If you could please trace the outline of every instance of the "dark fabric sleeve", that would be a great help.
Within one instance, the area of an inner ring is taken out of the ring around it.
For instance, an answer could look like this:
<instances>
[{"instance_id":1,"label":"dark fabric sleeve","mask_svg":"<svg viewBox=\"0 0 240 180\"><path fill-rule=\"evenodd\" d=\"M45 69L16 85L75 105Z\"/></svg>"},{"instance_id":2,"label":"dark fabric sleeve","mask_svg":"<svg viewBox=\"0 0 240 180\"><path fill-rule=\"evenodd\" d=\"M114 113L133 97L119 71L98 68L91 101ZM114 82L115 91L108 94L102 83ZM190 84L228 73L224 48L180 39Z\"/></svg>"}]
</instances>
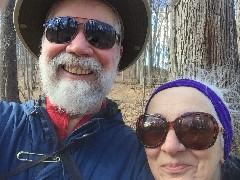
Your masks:
<instances>
[{"instance_id":1,"label":"dark fabric sleeve","mask_svg":"<svg viewBox=\"0 0 240 180\"><path fill-rule=\"evenodd\" d=\"M238 156L230 156L228 160L226 160L222 168L223 173L222 180L239 180L240 178L240 157Z\"/></svg>"}]
</instances>

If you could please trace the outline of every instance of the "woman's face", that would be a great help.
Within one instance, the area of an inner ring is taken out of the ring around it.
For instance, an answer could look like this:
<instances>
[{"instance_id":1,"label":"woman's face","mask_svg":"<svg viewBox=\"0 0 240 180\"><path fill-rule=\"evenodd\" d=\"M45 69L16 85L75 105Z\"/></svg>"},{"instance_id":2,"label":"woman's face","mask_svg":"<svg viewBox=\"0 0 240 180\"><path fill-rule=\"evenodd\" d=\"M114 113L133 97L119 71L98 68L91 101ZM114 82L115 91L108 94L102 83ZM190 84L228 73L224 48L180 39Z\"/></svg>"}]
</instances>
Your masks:
<instances>
[{"instance_id":1,"label":"woman's face","mask_svg":"<svg viewBox=\"0 0 240 180\"><path fill-rule=\"evenodd\" d=\"M191 180L195 179L202 180L215 180L220 179L220 165L223 161L223 147L220 140L220 134L218 137L214 145L208 149L200 150L196 150L185 148L185 146L179 142L174 130L170 129L167 135L165 142L160 146L156 148L147 148L145 149L150 167L153 174L156 180ZM147 113L150 114L160 114L167 119L166 120L170 122L174 120L178 117L187 112L204 112L208 113L212 115L217 119L217 115L211 102L206 96L199 91L193 88L189 87L174 87L162 91L155 95L151 101L148 108Z\"/></svg>"}]
</instances>

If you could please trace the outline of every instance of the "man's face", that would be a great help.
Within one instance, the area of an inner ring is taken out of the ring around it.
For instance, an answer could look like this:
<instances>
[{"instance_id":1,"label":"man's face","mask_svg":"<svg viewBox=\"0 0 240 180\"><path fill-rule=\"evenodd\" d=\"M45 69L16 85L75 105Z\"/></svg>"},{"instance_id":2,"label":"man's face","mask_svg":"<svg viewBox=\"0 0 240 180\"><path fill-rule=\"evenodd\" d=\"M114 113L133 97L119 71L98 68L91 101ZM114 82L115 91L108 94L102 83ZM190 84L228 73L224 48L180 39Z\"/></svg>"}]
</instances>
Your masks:
<instances>
[{"instance_id":1,"label":"man's face","mask_svg":"<svg viewBox=\"0 0 240 180\"><path fill-rule=\"evenodd\" d=\"M99 49L90 44L86 39L84 35L82 26L78 26L79 30L75 38L70 42L63 44L50 43L45 37L43 39L41 56L40 57L40 65L41 77L43 85L43 90L50 99L51 103L58 105L59 109L64 109L71 114L90 114L99 111L102 101L106 96L114 82L120 57L120 49L119 45L115 43L113 47L109 49ZM93 0L64 0L51 12L51 17L62 17L66 16L75 17L77 21L82 23L87 21L89 19L95 19L106 23L114 27L116 24L114 14L110 8L101 2Z\"/></svg>"}]
</instances>

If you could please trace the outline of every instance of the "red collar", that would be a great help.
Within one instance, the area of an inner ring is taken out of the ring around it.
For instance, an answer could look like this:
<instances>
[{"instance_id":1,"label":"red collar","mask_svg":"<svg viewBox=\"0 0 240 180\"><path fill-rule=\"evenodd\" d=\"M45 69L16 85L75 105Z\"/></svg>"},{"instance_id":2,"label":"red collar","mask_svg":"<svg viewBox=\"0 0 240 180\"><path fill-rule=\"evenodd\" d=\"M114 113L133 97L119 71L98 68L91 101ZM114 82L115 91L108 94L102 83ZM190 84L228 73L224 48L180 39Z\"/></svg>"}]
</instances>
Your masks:
<instances>
[{"instance_id":1,"label":"red collar","mask_svg":"<svg viewBox=\"0 0 240 180\"><path fill-rule=\"evenodd\" d=\"M63 110L59 110L57 106L51 103L50 102L48 96L46 99L46 108L48 113L54 124L58 135L61 140L65 140L67 137L67 132L68 124L70 116ZM90 120L91 120L92 116L90 115L86 115L77 123L73 130L75 130L76 129ZM102 104L101 109L105 108L106 106L106 101L104 100Z\"/></svg>"}]
</instances>

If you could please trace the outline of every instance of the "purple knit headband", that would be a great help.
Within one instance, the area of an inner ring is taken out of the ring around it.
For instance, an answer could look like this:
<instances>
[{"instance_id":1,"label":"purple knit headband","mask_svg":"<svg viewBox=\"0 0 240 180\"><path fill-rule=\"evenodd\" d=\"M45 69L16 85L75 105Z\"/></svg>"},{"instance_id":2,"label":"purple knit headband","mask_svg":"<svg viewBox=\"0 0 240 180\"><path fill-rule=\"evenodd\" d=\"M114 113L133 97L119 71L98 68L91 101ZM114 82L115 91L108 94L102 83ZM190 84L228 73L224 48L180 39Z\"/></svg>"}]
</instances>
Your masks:
<instances>
[{"instance_id":1,"label":"purple knit headband","mask_svg":"<svg viewBox=\"0 0 240 180\"><path fill-rule=\"evenodd\" d=\"M189 79L181 79L170 82L158 87L153 93L148 101L146 106L145 109L145 114L151 100L157 93L161 91L169 88L182 86L191 87L196 89L200 91L208 97L211 101L214 107L220 121L222 125L225 130L224 137L224 154L225 160L227 159L230 153L232 144L233 132L231 121L231 118L228 110L226 106L218 95L212 90L207 86L199 82Z\"/></svg>"}]
</instances>

